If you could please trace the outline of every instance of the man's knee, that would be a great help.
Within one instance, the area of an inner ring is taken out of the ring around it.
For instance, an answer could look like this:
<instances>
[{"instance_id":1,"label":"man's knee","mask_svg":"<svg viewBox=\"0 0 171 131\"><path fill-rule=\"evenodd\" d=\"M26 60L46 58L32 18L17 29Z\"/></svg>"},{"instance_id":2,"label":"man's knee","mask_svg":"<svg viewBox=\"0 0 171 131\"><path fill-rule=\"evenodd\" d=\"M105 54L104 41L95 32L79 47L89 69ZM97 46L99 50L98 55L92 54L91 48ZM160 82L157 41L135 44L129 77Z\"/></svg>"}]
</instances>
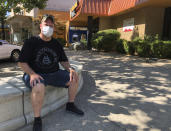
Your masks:
<instances>
[{"instance_id":1,"label":"man's knee","mask_svg":"<svg viewBox=\"0 0 171 131\"><path fill-rule=\"evenodd\" d=\"M44 93L45 88L44 84L38 83L39 84L35 84L37 85L33 87L32 92L37 93L35 94L40 94Z\"/></svg>"},{"instance_id":2,"label":"man's knee","mask_svg":"<svg viewBox=\"0 0 171 131\"><path fill-rule=\"evenodd\" d=\"M70 82L70 81L65 85L67 86L72 86L73 85L74 86L78 84L79 80L79 78L75 80L74 80Z\"/></svg>"}]
</instances>

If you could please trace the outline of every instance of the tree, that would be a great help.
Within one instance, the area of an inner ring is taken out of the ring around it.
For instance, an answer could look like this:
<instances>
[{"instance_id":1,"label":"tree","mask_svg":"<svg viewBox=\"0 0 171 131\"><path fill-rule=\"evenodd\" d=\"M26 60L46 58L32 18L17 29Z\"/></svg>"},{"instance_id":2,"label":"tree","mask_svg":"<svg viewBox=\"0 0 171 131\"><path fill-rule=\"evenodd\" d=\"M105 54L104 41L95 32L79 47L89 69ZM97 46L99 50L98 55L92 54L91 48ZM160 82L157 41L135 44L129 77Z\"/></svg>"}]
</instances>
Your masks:
<instances>
[{"instance_id":1,"label":"tree","mask_svg":"<svg viewBox=\"0 0 171 131\"><path fill-rule=\"evenodd\" d=\"M5 39L5 32L4 27L5 21L7 17L7 13L12 11L12 8L14 12L17 13L21 12L24 8L27 12L30 12L33 8L37 8L42 9L46 6L46 2L49 0L0 0L0 20L2 32L2 39Z\"/></svg>"}]
</instances>

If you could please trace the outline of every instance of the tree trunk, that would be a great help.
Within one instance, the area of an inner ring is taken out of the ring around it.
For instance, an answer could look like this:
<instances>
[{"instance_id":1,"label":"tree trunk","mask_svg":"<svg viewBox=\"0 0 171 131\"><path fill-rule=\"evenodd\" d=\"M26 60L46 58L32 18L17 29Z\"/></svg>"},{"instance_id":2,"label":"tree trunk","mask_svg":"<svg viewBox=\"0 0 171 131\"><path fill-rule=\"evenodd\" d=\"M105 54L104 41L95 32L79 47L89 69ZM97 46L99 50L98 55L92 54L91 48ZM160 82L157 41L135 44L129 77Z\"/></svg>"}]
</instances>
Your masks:
<instances>
[{"instance_id":1,"label":"tree trunk","mask_svg":"<svg viewBox=\"0 0 171 131\"><path fill-rule=\"evenodd\" d=\"M1 16L1 23L2 35L2 39L5 40L5 30L4 25L5 23L3 18Z\"/></svg>"}]
</instances>

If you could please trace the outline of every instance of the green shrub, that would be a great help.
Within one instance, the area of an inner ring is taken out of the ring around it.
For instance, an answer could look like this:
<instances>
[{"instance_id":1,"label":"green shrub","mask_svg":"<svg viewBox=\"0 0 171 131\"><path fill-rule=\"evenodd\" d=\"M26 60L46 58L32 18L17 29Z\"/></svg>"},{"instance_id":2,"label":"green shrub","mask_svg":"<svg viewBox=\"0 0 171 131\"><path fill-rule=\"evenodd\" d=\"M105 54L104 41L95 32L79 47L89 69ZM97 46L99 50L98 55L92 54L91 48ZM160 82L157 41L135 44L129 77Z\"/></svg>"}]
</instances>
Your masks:
<instances>
[{"instance_id":1,"label":"green shrub","mask_svg":"<svg viewBox=\"0 0 171 131\"><path fill-rule=\"evenodd\" d=\"M161 50L162 58L171 58L171 41L163 41L162 52Z\"/></svg>"},{"instance_id":2,"label":"green shrub","mask_svg":"<svg viewBox=\"0 0 171 131\"><path fill-rule=\"evenodd\" d=\"M86 49L87 45L87 40L80 40L80 41L84 46Z\"/></svg>"},{"instance_id":3,"label":"green shrub","mask_svg":"<svg viewBox=\"0 0 171 131\"><path fill-rule=\"evenodd\" d=\"M153 56L152 54L153 57L161 58L162 56L162 48L163 44L161 40L161 42L157 41L154 41L152 44L151 48Z\"/></svg>"},{"instance_id":4,"label":"green shrub","mask_svg":"<svg viewBox=\"0 0 171 131\"><path fill-rule=\"evenodd\" d=\"M118 40L118 41L116 45L116 51L120 53L126 53L124 47L124 45L127 41L123 39L122 39Z\"/></svg>"},{"instance_id":5,"label":"green shrub","mask_svg":"<svg viewBox=\"0 0 171 131\"><path fill-rule=\"evenodd\" d=\"M116 50L117 52L124 53L128 54L133 55L136 53L138 56L145 57L149 57L166 58L171 58L171 41L163 41L159 39L158 35L154 36L145 36L144 39L138 37L136 38L132 41L128 41L121 39L120 38L120 34L118 31L112 29L108 30L100 31L93 35L92 42L92 47L97 48L95 49L107 51Z\"/></svg>"},{"instance_id":6,"label":"green shrub","mask_svg":"<svg viewBox=\"0 0 171 131\"><path fill-rule=\"evenodd\" d=\"M132 55L134 55L135 51L135 44L131 42L126 40L120 39L118 43L117 42L116 51L118 51L120 53L124 53Z\"/></svg>"},{"instance_id":7,"label":"green shrub","mask_svg":"<svg viewBox=\"0 0 171 131\"><path fill-rule=\"evenodd\" d=\"M151 47L150 43L143 41L141 42L140 43L136 45L136 51L139 56L144 57L151 57L152 55L151 51L152 53L151 48Z\"/></svg>"},{"instance_id":8,"label":"green shrub","mask_svg":"<svg viewBox=\"0 0 171 131\"><path fill-rule=\"evenodd\" d=\"M66 45L66 41L62 38L57 38L58 42L64 47Z\"/></svg>"},{"instance_id":9,"label":"green shrub","mask_svg":"<svg viewBox=\"0 0 171 131\"><path fill-rule=\"evenodd\" d=\"M144 37L144 41L147 41L151 43L155 41L160 41L159 36L157 33L155 36L151 35L145 35Z\"/></svg>"},{"instance_id":10,"label":"green shrub","mask_svg":"<svg viewBox=\"0 0 171 131\"><path fill-rule=\"evenodd\" d=\"M166 58L171 58L171 41L163 41L159 39L158 35L154 36L145 36L144 39L138 38L135 39L131 42L133 42L135 46L135 50L139 56L144 57L149 57Z\"/></svg>"},{"instance_id":11,"label":"green shrub","mask_svg":"<svg viewBox=\"0 0 171 131\"><path fill-rule=\"evenodd\" d=\"M171 41L160 41L158 42L154 42L152 45L152 49L154 56L154 57L163 58L171 58Z\"/></svg>"},{"instance_id":12,"label":"green shrub","mask_svg":"<svg viewBox=\"0 0 171 131\"><path fill-rule=\"evenodd\" d=\"M124 50L128 50L127 54L134 55L135 54L136 44L132 42L129 41L127 44L128 45L124 48L126 49ZM128 48L129 49L127 49L127 48Z\"/></svg>"},{"instance_id":13,"label":"green shrub","mask_svg":"<svg viewBox=\"0 0 171 131\"><path fill-rule=\"evenodd\" d=\"M110 51L115 50L116 48L116 44L119 42L120 34L118 31L111 29L107 30L100 31L94 34L92 38L92 47L93 47L99 50Z\"/></svg>"},{"instance_id":14,"label":"green shrub","mask_svg":"<svg viewBox=\"0 0 171 131\"><path fill-rule=\"evenodd\" d=\"M126 41L123 41L123 47L126 54L129 54L129 48L128 41L124 40Z\"/></svg>"},{"instance_id":15,"label":"green shrub","mask_svg":"<svg viewBox=\"0 0 171 131\"><path fill-rule=\"evenodd\" d=\"M150 39L150 40L147 39L135 38L132 42L134 46L134 52L136 52L139 56L143 57L147 57L152 56L151 45L151 40L150 42L151 38Z\"/></svg>"}]
</instances>

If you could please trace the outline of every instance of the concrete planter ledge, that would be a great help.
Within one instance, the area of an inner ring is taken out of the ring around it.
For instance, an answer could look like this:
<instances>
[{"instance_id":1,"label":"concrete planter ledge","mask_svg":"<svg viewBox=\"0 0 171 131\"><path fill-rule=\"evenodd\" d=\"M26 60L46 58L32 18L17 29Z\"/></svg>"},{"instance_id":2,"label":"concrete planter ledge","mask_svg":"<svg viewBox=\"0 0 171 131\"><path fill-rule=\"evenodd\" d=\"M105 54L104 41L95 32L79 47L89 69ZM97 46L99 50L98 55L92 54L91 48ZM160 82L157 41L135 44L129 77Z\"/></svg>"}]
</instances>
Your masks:
<instances>
[{"instance_id":1,"label":"concrete planter ledge","mask_svg":"<svg viewBox=\"0 0 171 131\"><path fill-rule=\"evenodd\" d=\"M12 77L8 77L0 79L0 127L0 131L10 131L15 130L23 126L32 122L33 120L33 113L30 98L30 89L26 88L22 80L22 76L20 75L21 76ZM68 99L68 93L67 89L49 86L47 86L46 89L44 102L42 110L42 116L44 116L51 112L55 110L66 103ZM75 68L79 75L79 87L78 92L82 87L83 83L83 79L81 73L83 66L79 63L75 61L70 61L71 65ZM60 68L62 69L61 65Z\"/></svg>"}]
</instances>

